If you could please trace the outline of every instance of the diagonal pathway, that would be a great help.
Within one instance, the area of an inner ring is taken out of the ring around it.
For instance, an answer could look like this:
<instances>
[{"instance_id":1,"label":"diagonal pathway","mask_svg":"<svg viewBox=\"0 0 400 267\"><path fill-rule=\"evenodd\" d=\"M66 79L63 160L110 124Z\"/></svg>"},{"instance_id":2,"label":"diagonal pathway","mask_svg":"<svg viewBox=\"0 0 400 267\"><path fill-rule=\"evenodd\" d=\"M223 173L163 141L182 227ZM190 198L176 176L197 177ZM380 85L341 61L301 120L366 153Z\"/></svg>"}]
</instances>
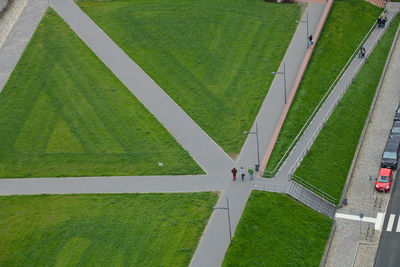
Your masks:
<instances>
[{"instance_id":1,"label":"diagonal pathway","mask_svg":"<svg viewBox=\"0 0 400 267\"><path fill-rule=\"evenodd\" d=\"M175 102L134 62L71 0L52 0L51 5L54 9L72 29L86 44L120 80L144 105L164 126L204 169L208 173L218 173L232 166L233 161Z\"/></svg>"}]
</instances>

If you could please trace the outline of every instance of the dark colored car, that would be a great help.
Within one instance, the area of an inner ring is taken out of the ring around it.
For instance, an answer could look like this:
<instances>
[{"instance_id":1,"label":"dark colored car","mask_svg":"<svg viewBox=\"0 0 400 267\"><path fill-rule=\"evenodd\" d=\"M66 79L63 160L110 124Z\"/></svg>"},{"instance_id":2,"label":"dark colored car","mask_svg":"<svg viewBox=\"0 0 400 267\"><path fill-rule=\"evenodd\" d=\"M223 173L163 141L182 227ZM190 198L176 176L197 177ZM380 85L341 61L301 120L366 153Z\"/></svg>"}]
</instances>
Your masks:
<instances>
[{"instance_id":1,"label":"dark colored car","mask_svg":"<svg viewBox=\"0 0 400 267\"><path fill-rule=\"evenodd\" d=\"M395 134L397 135L390 135L385 147L382 157L381 164L381 168L389 168L393 170L397 169L399 156L399 150L400 134Z\"/></svg>"},{"instance_id":2,"label":"dark colored car","mask_svg":"<svg viewBox=\"0 0 400 267\"><path fill-rule=\"evenodd\" d=\"M377 191L381 191L385 192L389 191L391 186L393 177L393 173L391 169L381 168L377 178L375 187Z\"/></svg>"},{"instance_id":3,"label":"dark colored car","mask_svg":"<svg viewBox=\"0 0 400 267\"><path fill-rule=\"evenodd\" d=\"M390 134L391 135L400 134L400 121L395 121L393 124Z\"/></svg>"},{"instance_id":4,"label":"dark colored car","mask_svg":"<svg viewBox=\"0 0 400 267\"><path fill-rule=\"evenodd\" d=\"M396 111L395 117L394 120L396 121L400 121L400 106L399 106Z\"/></svg>"}]
</instances>

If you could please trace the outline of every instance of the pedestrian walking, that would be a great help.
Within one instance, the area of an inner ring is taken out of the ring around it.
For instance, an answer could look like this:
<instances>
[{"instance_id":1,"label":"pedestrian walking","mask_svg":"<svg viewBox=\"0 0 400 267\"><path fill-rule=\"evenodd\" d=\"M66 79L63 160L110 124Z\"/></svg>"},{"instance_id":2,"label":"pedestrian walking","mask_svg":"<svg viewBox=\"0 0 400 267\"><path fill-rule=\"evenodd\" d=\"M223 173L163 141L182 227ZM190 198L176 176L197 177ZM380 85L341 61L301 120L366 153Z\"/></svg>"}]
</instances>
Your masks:
<instances>
[{"instance_id":1,"label":"pedestrian walking","mask_svg":"<svg viewBox=\"0 0 400 267\"><path fill-rule=\"evenodd\" d=\"M244 181L245 173L243 167L240 167L240 172L242 180L243 181Z\"/></svg>"},{"instance_id":2,"label":"pedestrian walking","mask_svg":"<svg viewBox=\"0 0 400 267\"><path fill-rule=\"evenodd\" d=\"M309 37L309 46L312 47L314 43L313 38L313 37L311 34Z\"/></svg>"},{"instance_id":3,"label":"pedestrian walking","mask_svg":"<svg viewBox=\"0 0 400 267\"><path fill-rule=\"evenodd\" d=\"M232 170L231 171L231 172L233 176L233 181L236 181L236 178L237 170L234 166Z\"/></svg>"},{"instance_id":4,"label":"pedestrian walking","mask_svg":"<svg viewBox=\"0 0 400 267\"><path fill-rule=\"evenodd\" d=\"M360 47L359 59L360 58L364 58L366 54L366 51L364 47Z\"/></svg>"},{"instance_id":5,"label":"pedestrian walking","mask_svg":"<svg viewBox=\"0 0 400 267\"><path fill-rule=\"evenodd\" d=\"M251 166L249 166L248 173L249 173L249 177L250 181L253 180L253 174L254 172Z\"/></svg>"}]
</instances>

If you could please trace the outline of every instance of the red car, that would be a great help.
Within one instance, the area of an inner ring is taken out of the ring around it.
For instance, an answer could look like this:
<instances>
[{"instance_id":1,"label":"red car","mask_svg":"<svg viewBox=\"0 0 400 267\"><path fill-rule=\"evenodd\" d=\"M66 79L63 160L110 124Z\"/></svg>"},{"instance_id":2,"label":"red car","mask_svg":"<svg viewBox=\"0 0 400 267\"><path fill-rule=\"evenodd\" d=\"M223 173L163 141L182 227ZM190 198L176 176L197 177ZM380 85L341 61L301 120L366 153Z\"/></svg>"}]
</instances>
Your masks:
<instances>
[{"instance_id":1,"label":"red car","mask_svg":"<svg viewBox=\"0 0 400 267\"><path fill-rule=\"evenodd\" d=\"M383 191L385 192L390 190L391 185L393 177L393 173L391 169L387 168L381 168L378 175L376 182L375 189L378 191Z\"/></svg>"}]
</instances>

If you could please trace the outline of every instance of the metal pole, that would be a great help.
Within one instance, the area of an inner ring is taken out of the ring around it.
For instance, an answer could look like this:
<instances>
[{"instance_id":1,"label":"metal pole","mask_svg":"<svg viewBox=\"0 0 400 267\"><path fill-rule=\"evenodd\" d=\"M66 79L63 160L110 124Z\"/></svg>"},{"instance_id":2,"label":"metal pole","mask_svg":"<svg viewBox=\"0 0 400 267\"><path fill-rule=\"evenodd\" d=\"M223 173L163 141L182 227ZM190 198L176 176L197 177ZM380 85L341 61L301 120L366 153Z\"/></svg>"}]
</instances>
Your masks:
<instances>
[{"instance_id":1,"label":"metal pole","mask_svg":"<svg viewBox=\"0 0 400 267\"><path fill-rule=\"evenodd\" d=\"M369 178L370 183L369 181L370 190L371 188L370 193L370 198L372 198L372 194L373 188L372 183L373 179L371 175Z\"/></svg>"},{"instance_id":2,"label":"metal pole","mask_svg":"<svg viewBox=\"0 0 400 267\"><path fill-rule=\"evenodd\" d=\"M258 130L258 125L256 121L256 131L257 147L257 154L258 160L257 162L258 166L260 165L260 161L259 150L259 145Z\"/></svg>"},{"instance_id":3,"label":"metal pole","mask_svg":"<svg viewBox=\"0 0 400 267\"><path fill-rule=\"evenodd\" d=\"M309 47L309 45L310 45L308 41L309 33L308 17L308 11L306 15L307 29L307 38L306 36L307 40L307 47Z\"/></svg>"},{"instance_id":4,"label":"metal pole","mask_svg":"<svg viewBox=\"0 0 400 267\"><path fill-rule=\"evenodd\" d=\"M283 72L284 76L284 89L285 103L285 105L287 100L285 99L287 98L286 95L286 76L285 67L285 63L283 64L284 70Z\"/></svg>"},{"instance_id":5,"label":"metal pole","mask_svg":"<svg viewBox=\"0 0 400 267\"><path fill-rule=\"evenodd\" d=\"M228 196L227 199L227 203L228 219L229 228L230 240L230 245L232 242L232 238L231 227L230 216L230 212L229 205Z\"/></svg>"}]
</instances>

